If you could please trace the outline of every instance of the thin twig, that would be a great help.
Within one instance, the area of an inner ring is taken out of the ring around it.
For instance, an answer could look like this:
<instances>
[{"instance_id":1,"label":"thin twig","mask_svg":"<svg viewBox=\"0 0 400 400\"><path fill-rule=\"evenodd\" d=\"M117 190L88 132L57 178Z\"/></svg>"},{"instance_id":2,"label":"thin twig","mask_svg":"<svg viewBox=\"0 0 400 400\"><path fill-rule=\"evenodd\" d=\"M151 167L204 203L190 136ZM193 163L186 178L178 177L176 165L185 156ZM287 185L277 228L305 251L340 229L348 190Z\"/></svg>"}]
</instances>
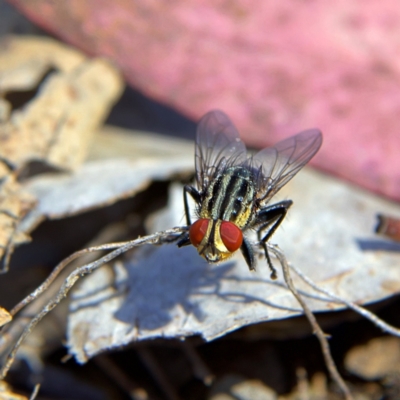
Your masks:
<instances>
[{"instance_id":1,"label":"thin twig","mask_svg":"<svg viewBox=\"0 0 400 400\"><path fill-rule=\"evenodd\" d=\"M4 365L0 370L0 380L5 377L15 358L18 349L26 337L43 318L46 315L62 301L77 281L82 277L92 272L101 266L129 250L135 247L145 244L160 244L167 240L167 241L180 236L183 232L187 230L187 227L177 227L161 232L159 232L146 236L127 242L120 247L106 255L95 261L75 269L75 270L68 275L58 292L34 318L30 322L26 327L13 347L7 357Z\"/></svg>"},{"instance_id":2,"label":"thin twig","mask_svg":"<svg viewBox=\"0 0 400 400\"><path fill-rule=\"evenodd\" d=\"M29 399L29 400L33 400L36 399L37 396L40 388L40 384L36 384L32 393Z\"/></svg>"},{"instance_id":3,"label":"thin twig","mask_svg":"<svg viewBox=\"0 0 400 400\"><path fill-rule=\"evenodd\" d=\"M315 334L319 340L326 365L332 378L340 388L347 400L354 400L346 384L339 373L332 357L326 336L318 324L314 315L298 292L294 285L290 275L289 266L285 256L277 246L267 243L268 248L278 259L282 267L284 278L289 289L292 293L303 309L305 314L311 325Z\"/></svg>"},{"instance_id":4,"label":"thin twig","mask_svg":"<svg viewBox=\"0 0 400 400\"><path fill-rule=\"evenodd\" d=\"M74 260L79 257L91 252L105 250L111 250L120 247L131 242L127 241L126 242L112 243L105 244L84 249L78 251L72 254L63 260L55 267L51 273L41 285L36 288L33 292L26 297L13 308L10 313L13 317L17 313L24 307L30 303L34 300L47 289L56 278L64 269L68 265Z\"/></svg>"},{"instance_id":5,"label":"thin twig","mask_svg":"<svg viewBox=\"0 0 400 400\"><path fill-rule=\"evenodd\" d=\"M380 328L384 331L394 336L400 337L400 329L392 326L381 319L373 313L362 307L331 292L327 290L320 287L308 277L302 273L299 269L289 263L289 267L304 281L315 290L326 295L335 302L344 304L348 306L348 307L372 322L375 325Z\"/></svg>"},{"instance_id":6,"label":"thin twig","mask_svg":"<svg viewBox=\"0 0 400 400\"><path fill-rule=\"evenodd\" d=\"M125 224L121 223L118 223L109 225L98 233L87 246L88 248L76 253L75 256L81 255L80 259L76 259L67 264L72 259L68 258L55 268L55 272L50 271L52 276L44 281L39 287L25 299L13 308L15 315L13 319L13 323L0 328L1 332L0 337L0 359L3 359L22 332L26 325L36 313L40 311L47 302L55 295L62 283L71 271L79 266L93 261L101 256L94 251L90 253L90 250L109 248L115 244L117 245L123 243L116 243L116 238L128 233ZM105 243L109 244L101 247L95 247ZM86 251L89 251L86 255Z\"/></svg>"}]
</instances>

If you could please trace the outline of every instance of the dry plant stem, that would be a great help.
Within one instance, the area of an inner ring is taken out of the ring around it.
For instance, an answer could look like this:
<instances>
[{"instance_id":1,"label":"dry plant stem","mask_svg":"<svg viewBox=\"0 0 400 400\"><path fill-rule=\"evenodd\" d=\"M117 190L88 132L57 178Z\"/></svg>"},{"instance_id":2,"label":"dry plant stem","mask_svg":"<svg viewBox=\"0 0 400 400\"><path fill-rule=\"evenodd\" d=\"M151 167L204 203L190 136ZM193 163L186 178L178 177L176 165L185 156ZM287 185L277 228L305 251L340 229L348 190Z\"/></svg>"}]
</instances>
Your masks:
<instances>
[{"instance_id":1,"label":"dry plant stem","mask_svg":"<svg viewBox=\"0 0 400 400\"><path fill-rule=\"evenodd\" d=\"M36 399L37 396L40 388L40 384L36 384L32 393L29 399L29 400L33 400Z\"/></svg>"},{"instance_id":2,"label":"dry plant stem","mask_svg":"<svg viewBox=\"0 0 400 400\"><path fill-rule=\"evenodd\" d=\"M18 349L26 337L42 319L46 315L62 301L77 281L82 277L92 272L101 266L129 250L135 247L145 244L160 244L172 237L177 237L185 231L188 227L178 227L139 238L126 243L115 250L97 260L76 269L68 275L55 297L34 317L26 327L6 358L6 361L4 365L0 370L0 380L4 379L15 358ZM72 260L69 256L68 259Z\"/></svg>"},{"instance_id":3,"label":"dry plant stem","mask_svg":"<svg viewBox=\"0 0 400 400\"><path fill-rule=\"evenodd\" d=\"M364 308L339 296L338 296L327 290L320 287L298 269L292 265L288 266L305 282L311 287L315 290L326 295L335 302L344 304L348 306L348 307L372 322L375 325L380 328L384 331L394 336L400 337L400 329L392 326L381 319L371 312Z\"/></svg>"},{"instance_id":4,"label":"dry plant stem","mask_svg":"<svg viewBox=\"0 0 400 400\"><path fill-rule=\"evenodd\" d=\"M305 314L311 325L315 334L319 340L326 365L332 378L340 388L344 395L346 400L354 400L346 384L340 375L333 360L330 350L326 335L319 326L314 315L309 308L295 287L291 278L289 270L289 266L285 256L277 246L267 243L268 248L278 259L282 267L284 278L289 289L292 293L303 309Z\"/></svg>"},{"instance_id":5,"label":"dry plant stem","mask_svg":"<svg viewBox=\"0 0 400 400\"><path fill-rule=\"evenodd\" d=\"M121 247L131 242L120 242L118 243L110 243L92 247L77 251L66 258L57 265L43 283L39 286L29 295L16 305L10 312L11 315L14 316L24 307L30 303L46 290L67 265L77 258L91 252L105 250L110 250Z\"/></svg>"}]
</instances>

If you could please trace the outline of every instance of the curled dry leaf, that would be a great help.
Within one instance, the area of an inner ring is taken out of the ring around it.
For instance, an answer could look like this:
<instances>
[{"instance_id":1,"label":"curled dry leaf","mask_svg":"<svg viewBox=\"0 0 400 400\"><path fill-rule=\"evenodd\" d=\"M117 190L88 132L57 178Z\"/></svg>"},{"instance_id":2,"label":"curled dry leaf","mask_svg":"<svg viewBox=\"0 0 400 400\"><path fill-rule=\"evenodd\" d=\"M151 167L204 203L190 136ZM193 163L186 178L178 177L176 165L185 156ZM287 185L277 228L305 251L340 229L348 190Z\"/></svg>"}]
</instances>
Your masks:
<instances>
[{"instance_id":1,"label":"curled dry leaf","mask_svg":"<svg viewBox=\"0 0 400 400\"><path fill-rule=\"evenodd\" d=\"M354 374L364 379L371 380L381 379L393 373L400 374L400 367L399 363L400 355L400 339L396 337L386 337L374 338L365 344L354 347L346 354L345 363L347 369Z\"/></svg>"},{"instance_id":2,"label":"curled dry leaf","mask_svg":"<svg viewBox=\"0 0 400 400\"><path fill-rule=\"evenodd\" d=\"M152 181L169 179L174 175L191 171L193 166L193 143L144 132L135 132L113 127L104 127L96 134L96 140L90 148L88 156L89 160L78 170L73 173L49 173L34 177L25 183L25 188L37 198L38 204L24 219L19 226L19 230L24 232L33 230L43 219L60 219L112 204L119 200L128 198L145 189ZM153 146L156 141L158 146Z\"/></svg>"},{"instance_id":3,"label":"curled dry leaf","mask_svg":"<svg viewBox=\"0 0 400 400\"><path fill-rule=\"evenodd\" d=\"M265 259L259 259L256 273L250 273L241 254L220 265L208 265L192 246L179 249L173 244L142 248L114 266L114 273L104 268L87 277L74 296L69 317L68 340L70 351L81 362L104 350L119 347L133 341L155 338L179 338L199 334L208 341L246 325L268 320L287 318L301 313L298 303L284 286L280 269L278 281L271 281ZM287 218L271 240L283 249L288 259L321 286L353 302L364 303L376 301L400 292L398 265L400 258L399 246L390 242L376 239L372 230L377 209L384 209L394 213L399 212L399 206L331 178L305 170L283 189L281 195L294 201ZM183 220L182 187L171 195L171 203L167 211L152 218L149 229L155 231L182 224ZM295 284L302 294L313 311L327 311L344 307L318 294L295 277Z\"/></svg>"},{"instance_id":4,"label":"curled dry leaf","mask_svg":"<svg viewBox=\"0 0 400 400\"><path fill-rule=\"evenodd\" d=\"M94 132L106 116L111 106L122 91L122 81L116 69L103 60L87 58L80 53L51 39L30 37L8 37L0 42L0 160L0 233L0 256L3 271L7 270L11 253L16 245L28 240L29 229L16 229L20 220L34 205L35 199L22 190L17 182L18 175L30 162L37 161L62 169L76 169L83 161Z\"/></svg>"},{"instance_id":5,"label":"curled dry leaf","mask_svg":"<svg viewBox=\"0 0 400 400\"><path fill-rule=\"evenodd\" d=\"M172 160L166 165L162 159L149 159L129 160L119 159L99 160L86 163L74 174L44 174L30 180L25 186L38 200L38 206L31 211L21 223L19 227L22 231L30 231L44 219L59 219L85 212L93 209L112 204L116 201L130 197L143 190L154 180L162 180L167 179L172 175L190 167L191 160L183 158Z\"/></svg>"},{"instance_id":6,"label":"curled dry leaf","mask_svg":"<svg viewBox=\"0 0 400 400\"><path fill-rule=\"evenodd\" d=\"M10 385L3 381L0 381L0 400L28 400L28 397L18 394L15 393L12 389Z\"/></svg>"},{"instance_id":7,"label":"curled dry leaf","mask_svg":"<svg viewBox=\"0 0 400 400\"><path fill-rule=\"evenodd\" d=\"M8 311L5 309L1 307L0 308L0 327L4 326L6 324L12 320L12 318Z\"/></svg>"},{"instance_id":8,"label":"curled dry leaf","mask_svg":"<svg viewBox=\"0 0 400 400\"><path fill-rule=\"evenodd\" d=\"M210 394L207 400L234 400L238 399L243 400L277 400L278 396L275 391L260 380L256 379L246 379L245 377L237 375L230 374L225 376L220 380L214 384Z\"/></svg>"},{"instance_id":9,"label":"curled dry leaf","mask_svg":"<svg viewBox=\"0 0 400 400\"><path fill-rule=\"evenodd\" d=\"M5 165L0 163L0 171L2 166L4 174L0 179L0 259L2 259L2 265L0 270L6 270L11 255L15 247L20 244L29 241L29 237L22 231L17 229L18 225L27 212L31 210L36 203L35 197L24 190L16 180L15 175L6 169Z\"/></svg>"},{"instance_id":10,"label":"curled dry leaf","mask_svg":"<svg viewBox=\"0 0 400 400\"><path fill-rule=\"evenodd\" d=\"M118 71L104 60L87 58L77 51L50 39L30 37L21 38L9 37L1 42L0 53L0 92L3 98L0 105L0 138L1 142L0 157L15 169L21 169L27 162L40 160L56 167L71 169L75 168L84 160L86 152L94 131L104 119L114 101L119 97L123 86ZM25 99L31 90L31 98Z\"/></svg>"}]
</instances>

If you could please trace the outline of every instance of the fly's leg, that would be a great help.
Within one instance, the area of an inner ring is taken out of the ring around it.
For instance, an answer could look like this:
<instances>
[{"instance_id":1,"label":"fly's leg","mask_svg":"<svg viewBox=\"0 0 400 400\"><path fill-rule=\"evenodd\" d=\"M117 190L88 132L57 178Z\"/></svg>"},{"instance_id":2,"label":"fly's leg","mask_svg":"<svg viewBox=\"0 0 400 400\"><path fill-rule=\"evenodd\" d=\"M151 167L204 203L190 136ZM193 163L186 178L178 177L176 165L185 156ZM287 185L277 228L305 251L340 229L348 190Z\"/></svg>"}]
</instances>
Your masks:
<instances>
[{"instance_id":1,"label":"fly's leg","mask_svg":"<svg viewBox=\"0 0 400 400\"><path fill-rule=\"evenodd\" d=\"M190 194L196 203L197 204L199 204L201 199L200 193L193 187L189 185L185 185L183 190L184 204L186 218L187 224L189 227L191 224L190 213L188 201L188 196L187 198L188 193Z\"/></svg>"},{"instance_id":2,"label":"fly's leg","mask_svg":"<svg viewBox=\"0 0 400 400\"><path fill-rule=\"evenodd\" d=\"M256 219L256 223L259 224L257 234L260 245L263 247L266 259L269 267L271 271L271 279L277 279L277 274L276 269L273 267L268 251L266 244L270 238L274 233L281 223L285 217L289 208L292 204L292 200L286 200L266 207L260 210L257 214ZM267 232L263 238L262 235L267 229Z\"/></svg>"},{"instance_id":3,"label":"fly's leg","mask_svg":"<svg viewBox=\"0 0 400 400\"><path fill-rule=\"evenodd\" d=\"M252 247L250 243L246 237L243 237L243 242L240 248L243 256L250 270L253 271L255 270L255 265L254 252Z\"/></svg>"},{"instance_id":4,"label":"fly's leg","mask_svg":"<svg viewBox=\"0 0 400 400\"><path fill-rule=\"evenodd\" d=\"M190 213L188 199L188 193L190 194L196 203L197 204L200 202L201 198L200 193L193 187L189 185L185 185L183 191L185 215L186 217L187 226L191 226L191 222ZM188 232L184 232L181 236L178 240L179 240L177 244L179 248L180 247L186 246L191 244Z\"/></svg>"}]
</instances>

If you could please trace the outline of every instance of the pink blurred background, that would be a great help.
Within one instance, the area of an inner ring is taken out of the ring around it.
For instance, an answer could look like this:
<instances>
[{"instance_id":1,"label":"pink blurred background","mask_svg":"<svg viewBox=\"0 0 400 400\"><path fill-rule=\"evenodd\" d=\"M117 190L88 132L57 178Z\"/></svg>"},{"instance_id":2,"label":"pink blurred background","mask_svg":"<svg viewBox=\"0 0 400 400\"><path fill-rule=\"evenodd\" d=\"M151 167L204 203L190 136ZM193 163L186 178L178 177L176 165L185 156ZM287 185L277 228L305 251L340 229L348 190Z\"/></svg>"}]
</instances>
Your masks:
<instances>
[{"instance_id":1,"label":"pink blurred background","mask_svg":"<svg viewBox=\"0 0 400 400\"><path fill-rule=\"evenodd\" d=\"M313 162L315 166L390 198L400 201L400 6L396 0L367 1L363 0L341 0L330 2L284 0L280 1L182 0L159 2L148 0L71 0L67 2L42 0L8 0L18 9L43 28L90 54L108 57L121 67L129 84L147 96L195 119L213 108L224 109L236 123L245 141L251 146L263 147L306 128L319 127L324 133L324 146Z\"/></svg>"}]
</instances>

